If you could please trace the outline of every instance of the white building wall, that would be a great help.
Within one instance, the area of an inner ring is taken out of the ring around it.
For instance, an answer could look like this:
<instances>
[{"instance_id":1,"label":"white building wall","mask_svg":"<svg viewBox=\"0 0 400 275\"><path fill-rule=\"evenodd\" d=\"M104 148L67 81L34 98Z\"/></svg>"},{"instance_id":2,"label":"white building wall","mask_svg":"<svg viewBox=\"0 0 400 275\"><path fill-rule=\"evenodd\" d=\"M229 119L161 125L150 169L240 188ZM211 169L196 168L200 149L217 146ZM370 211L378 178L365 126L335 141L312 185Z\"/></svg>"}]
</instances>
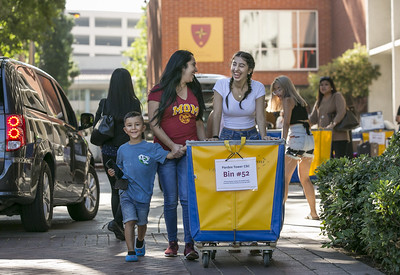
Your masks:
<instances>
[{"instance_id":1,"label":"white building wall","mask_svg":"<svg viewBox=\"0 0 400 275\"><path fill-rule=\"evenodd\" d=\"M382 111L385 120L393 121L393 118L390 117L391 113L393 112L391 104L392 100L391 98L392 84L392 79L391 74L392 70L391 53L384 53L371 56L370 61L374 64L378 64L380 67L381 76L376 80L372 84L369 88L370 90L370 94L368 100L368 112Z\"/></svg>"},{"instance_id":2,"label":"white building wall","mask_svg":"<svg viewBox=\"0 0 400 275\"><path fill-rule=\"evenodd\" d=\"M384 119L394 123L397 110L400 105L400 19L398 13L400 9L400 0L385 0L381 1L371 0L366 0L367 4L367 47L373 63L380 65L382 75L371 85L370 90L371 90L368 101L369 107L369 111L373 111L382 110Z\"/></svg>"}]
</instances>

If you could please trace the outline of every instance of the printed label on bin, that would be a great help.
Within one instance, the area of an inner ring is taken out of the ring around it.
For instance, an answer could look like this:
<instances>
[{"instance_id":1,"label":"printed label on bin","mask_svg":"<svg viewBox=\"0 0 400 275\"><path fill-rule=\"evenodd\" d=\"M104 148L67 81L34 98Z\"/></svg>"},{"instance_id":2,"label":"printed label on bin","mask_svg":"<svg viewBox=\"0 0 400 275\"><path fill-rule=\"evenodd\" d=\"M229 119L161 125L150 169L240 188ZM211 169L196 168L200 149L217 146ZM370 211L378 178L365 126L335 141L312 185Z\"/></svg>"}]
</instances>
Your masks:
<instances>
[{"instance_id":1,"label":"printed label on bin","mask_svg":"<svg viewBox=\"0 0 400 275\"><path fill-rule=\"evenodd\" d=\"M224 159L216 159L215 162L216 187L216 191L225 191L248 190L256 190L258 187L257 180L257 176L256 157L249 157L251 158L235 159L230 159L227 161Z\"/></svg>"},{"instance_id":2,"label":"printed label on bin","mask_svg":"<svg viewBox=\"0 0 400 275\"><path fill-rule=\"evenodd\" d=\"M380 145L384 145L385 143L385 132L375 132L371 131L370 133L369 131L369 142L372 143L376 143Z\"/></svg>"}]
</instances>

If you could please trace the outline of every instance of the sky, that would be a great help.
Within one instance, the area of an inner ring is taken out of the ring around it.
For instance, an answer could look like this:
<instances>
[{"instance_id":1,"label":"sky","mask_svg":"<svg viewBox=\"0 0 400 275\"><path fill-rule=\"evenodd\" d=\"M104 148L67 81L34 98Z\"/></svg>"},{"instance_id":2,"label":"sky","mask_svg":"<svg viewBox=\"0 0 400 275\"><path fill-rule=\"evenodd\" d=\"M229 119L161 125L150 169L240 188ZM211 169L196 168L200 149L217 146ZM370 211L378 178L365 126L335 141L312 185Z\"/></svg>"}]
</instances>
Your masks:
<instances>
[{"instance_id":1,"label":"sky","mask_svg":"<svg viewBox=\"0 0 400 275\"><path fill-rule=\"evenodd\" d=\"M141 7L145 5L144 0L66 0L66 10L84 10L103 11L126 12L142 12Z\"/></svg>"}]
</instances>

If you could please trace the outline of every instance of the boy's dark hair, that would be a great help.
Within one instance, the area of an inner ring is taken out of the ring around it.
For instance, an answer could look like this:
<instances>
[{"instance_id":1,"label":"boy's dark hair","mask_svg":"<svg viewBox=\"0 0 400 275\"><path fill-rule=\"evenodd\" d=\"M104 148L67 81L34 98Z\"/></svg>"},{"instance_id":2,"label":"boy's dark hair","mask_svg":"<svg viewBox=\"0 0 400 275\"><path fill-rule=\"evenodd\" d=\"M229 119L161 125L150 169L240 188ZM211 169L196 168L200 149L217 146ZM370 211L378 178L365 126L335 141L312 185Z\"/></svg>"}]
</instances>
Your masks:
<instances>
[{"instance_id":1,"label":"boy's dark hair","mask_svg":"<svg viewBox=\"0 0 400 275\"><path fill-rule=\"evenodd\" d=\"M132 112L128 112L124 117L124 124L128 118L135 117L140 117L141 120L144 125L144 119L141 113L134 111L130 111Z\"/></svg>"}]
</instances>

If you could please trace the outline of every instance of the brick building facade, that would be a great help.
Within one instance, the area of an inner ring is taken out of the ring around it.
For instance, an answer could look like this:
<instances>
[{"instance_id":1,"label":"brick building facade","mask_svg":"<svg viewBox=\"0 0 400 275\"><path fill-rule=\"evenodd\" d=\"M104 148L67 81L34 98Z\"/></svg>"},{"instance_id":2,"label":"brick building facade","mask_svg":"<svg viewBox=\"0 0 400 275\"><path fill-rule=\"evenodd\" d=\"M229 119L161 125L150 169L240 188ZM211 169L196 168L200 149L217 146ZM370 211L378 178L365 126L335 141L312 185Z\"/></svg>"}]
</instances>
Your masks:
<instances>
[{"instance_id":1,"label":"brick building facade","mask_svg":"<svg viewBox=\"0 0 400 275\"><path fill-rule=\"evenodd\" d=\"M365 45L365 23L364 0L233 0L229 1L217 0L150 0L148 6L148 85L150 89L158 81L163 69L172 53L180 48L180 43L193 39L189 33L184 33L187 24L193 18L193 25L200 21L200 26L207 25L200 19L204 18L212 23L214 19L222 19L222 32L217 41L222 50L222 59L201 61L201 55L196 54L197 49L185 48L194 52L200 73L209 73L230 75L230 61L233 54L239 50L245 50L251 52L256 58L256 68L253 77L268 87L276 76L284 74L290 77L296 86L308 86L307 76L309 71L317 71L319 66L327 63L353 46L354 41ZM253 37L256 41L258 36L261 43L251 41ZM207 48L199 44L199 51ZM208 54L213 55L213 50ZM260 24L256 22L267 22Z\"/></svg>"}]
</instances>

